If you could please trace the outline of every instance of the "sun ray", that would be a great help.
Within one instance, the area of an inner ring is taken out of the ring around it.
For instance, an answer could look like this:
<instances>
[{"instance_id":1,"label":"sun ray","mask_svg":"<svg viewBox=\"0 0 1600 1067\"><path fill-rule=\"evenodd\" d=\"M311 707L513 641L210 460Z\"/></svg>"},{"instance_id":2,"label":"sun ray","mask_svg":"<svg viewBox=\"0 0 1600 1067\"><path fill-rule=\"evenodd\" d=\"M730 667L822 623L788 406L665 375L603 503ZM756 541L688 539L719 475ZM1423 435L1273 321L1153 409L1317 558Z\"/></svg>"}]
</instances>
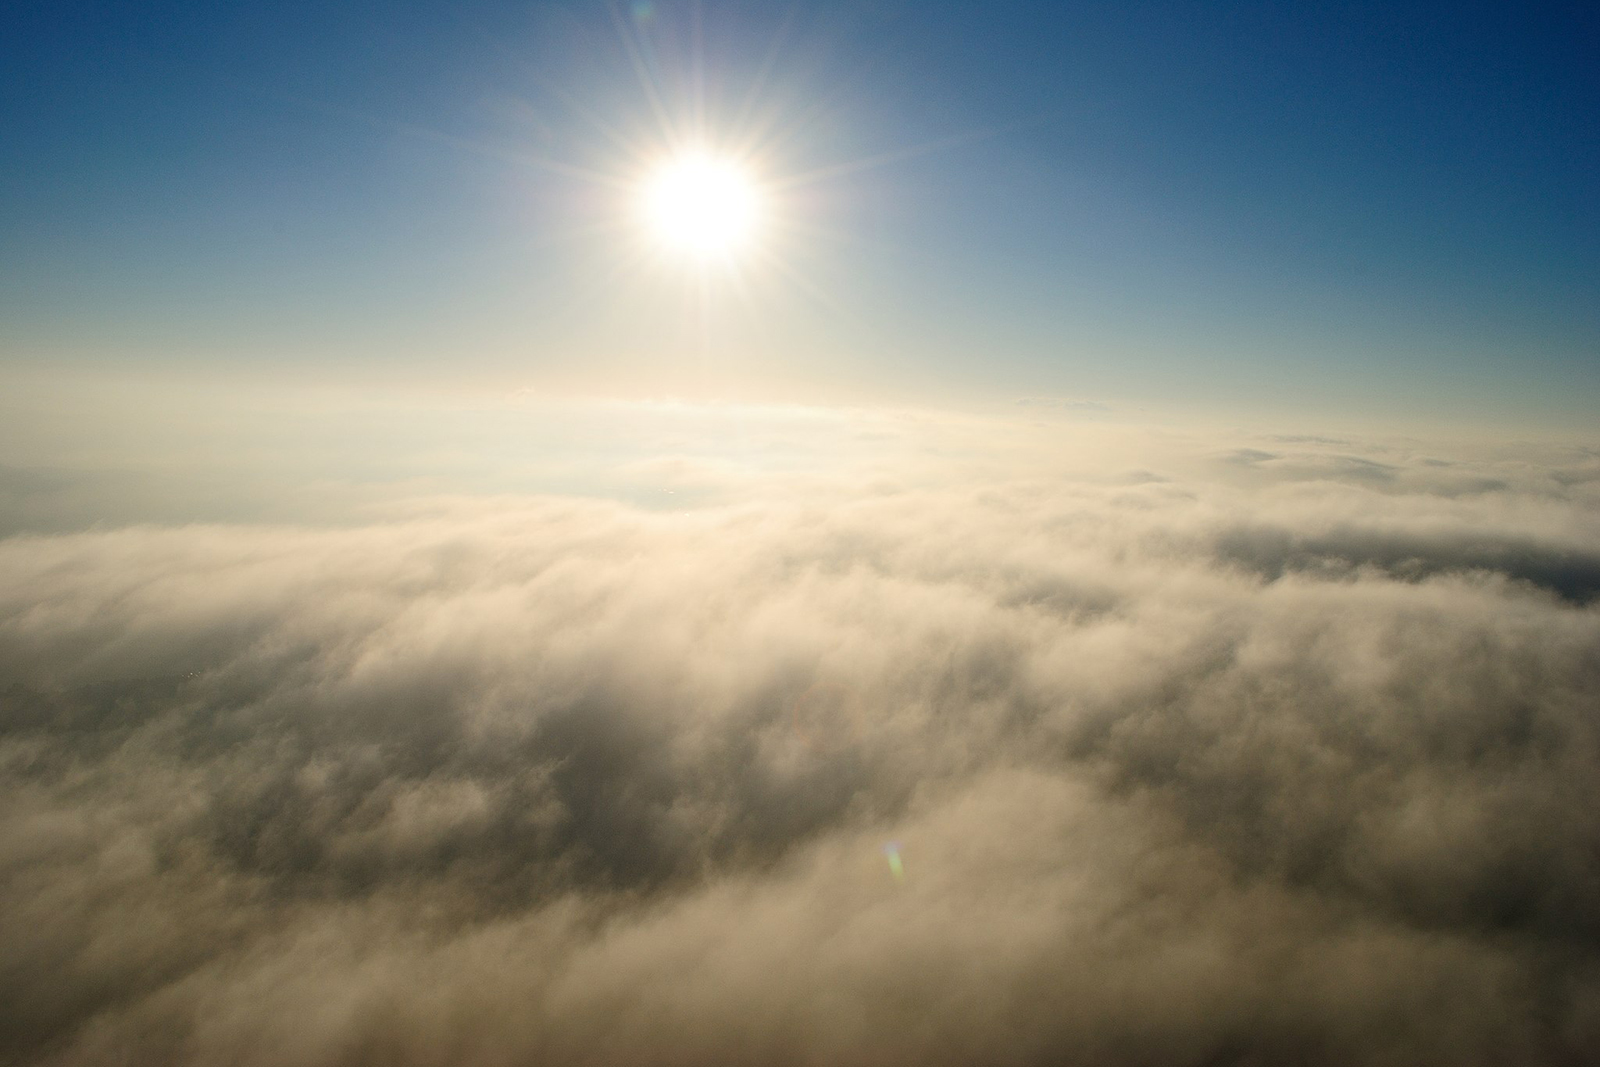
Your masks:
<instances>
[{"instance_id":1,"label":"sun ray","mask_svg":"<svg viewBox=\"0 0 1600 1067\"><path fill-rule=\"evenodd\" d=\"M649 69L632 31L614 3L609 3L608 9L622 45L648 106L655 118L662 136L670 140L680 133L674 129L671 113Z\"/></svg>"}]
</instances>

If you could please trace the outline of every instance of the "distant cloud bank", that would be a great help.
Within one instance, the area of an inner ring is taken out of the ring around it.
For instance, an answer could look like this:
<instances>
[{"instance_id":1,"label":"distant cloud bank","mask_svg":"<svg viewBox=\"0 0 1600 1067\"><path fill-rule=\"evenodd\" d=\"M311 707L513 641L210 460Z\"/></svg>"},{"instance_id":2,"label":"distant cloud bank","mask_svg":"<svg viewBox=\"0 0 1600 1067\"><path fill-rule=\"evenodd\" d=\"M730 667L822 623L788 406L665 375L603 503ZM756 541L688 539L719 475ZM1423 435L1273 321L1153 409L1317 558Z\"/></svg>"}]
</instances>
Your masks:
<instances>
[{"instance_id":1,"label":"distant cloud bank","mask_svg":"<svg viewBox=\"0 0 1600 1067\"><path fill-rule=\"evenodd\" d=\"M1466 458L1301 437L1159 442L1097 477L1015 458L1028 450L909 449L881 469L839 477L790 469L758 478L661 452L652 479L693 466L698 503L672 511L623 498L504 493L401 501L362 520L325 525L144 525L6 537L0 553L0 1063L249 1065L784 1064L1574 1064L1600 1061L1600 464L1593 452Z\"/></svg>"}]
</instances>

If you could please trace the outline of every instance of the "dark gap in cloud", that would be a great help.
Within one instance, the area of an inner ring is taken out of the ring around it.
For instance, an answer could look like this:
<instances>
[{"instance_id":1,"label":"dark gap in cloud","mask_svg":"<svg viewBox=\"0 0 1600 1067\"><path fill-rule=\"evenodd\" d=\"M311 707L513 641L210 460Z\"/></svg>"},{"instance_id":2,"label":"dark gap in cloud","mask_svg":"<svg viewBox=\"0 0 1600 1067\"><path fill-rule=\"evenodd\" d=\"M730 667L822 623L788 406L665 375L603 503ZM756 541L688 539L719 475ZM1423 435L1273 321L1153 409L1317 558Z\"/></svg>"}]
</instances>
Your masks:
<instances>
[{"instance_id":1,"label":"dark gap in cloud","mask_svg":"<svg viewBox=\"0 0 1600 1067\"><path fill-rule=\"evenodd\" d=\"M1288 574L1320 575L1332 578L1351 577L1365 567L1375 569L1396 580L1414 582L1451 573L1489 572L1537 587L1577 606L1592 603L1600 593L1600 552L1553 546L1526 539L1461 534L1432 538L1402 533L1346 527L1315 534L1299 533L1280 528L1239 525L1216 536L1214 544L1217 558L1274 582Z\"/></svg>"},{"instance_id":2,"label":"dark gap in cloud","mask_svg":"<svg viewBox=\"0 0 1600 1067\"><path fill-rule=\"evenodd\" d=\"M1250 879L1269 878L1322 895L1338 894L1416 928L1487 937L1514 936L1541 953L1558 953L1580 945L1600 952L1600 816L1570 809L1572 800L1600 786L1600 761L1590 693L1600 690L1600 648L1570 665L1557 689L1534 700L1524 688L1548 670L1536 657L1490 646L1481 659L1416 665L1416 670L1458 670L1466 674L1453 702L1442 702L1431 679L1408 674L1358 695L1335 675L1303 663L1287 676L1256 676L1226 654L1186 672L1181 690L1168 689L1146 706L1123 709L1078 738L1074 758L1098 760L1116 793L1152 795ZM1582 707L1591 712L1587 720L1568 717Z\"/></svg>"},{"instance_id":3,"label":"dark gap in cloud","mask_svg":"<svg viewBox=\"0 0 1600 1067\"><path fill-rule=\"evenodd\" d=\"M1233 450L1218 457L1219 461L1225 464L1240 466L1252 466L1265 462L1280 459L1280 454L1253 448L1242 448Z\"/></svg>"},{"instance_id":4,"label":"dark gap in cloud","mask_svg":"<svg viewBox=\"0 0 1600 1067\"><path fill-rule=\"evenodd\" d=\"M1225 466L1272 474L1279 478L1292 481L1307 481L1322 480L1345 481L1374 486L1391 486L1402 472L1400 467L1354 455L1327 453L1281 453L1252 448L1239 448L1218 456L1217 461Z\"/></svg>"},{"instance_id":5,"label":"dark gap in cloud","mask_svg":"<svg viewBox=\"0 0 1600 1067\"><path fill-rule=\"evenodd\" d=\"M1594 467L1570 469L1559 469L1551 472L1551 478L1561 485L1568 487L1588 485L1600 481L1600 466Z\"/></svg>"},{"instance_id":6,"label":"dark gap in cloud","mask_svg":"<svg viewBox=\"0 0 1600 1067\"><path fill-rule=\"evenodd\" d=\"M729 724L687 755L672 756L683 709L645 705L600 690L569 705L528 712L533 725L519 737L486 742L469 738L457 709L427 692L373 716L323 702L289 712L264 712L283 695L236 692L228 702L197 701L183 677L100 683L50 695L13 682L4 692L4 733L39 741L16 772L50 784L132 749L150 749L145 772L158 781L202 774L206 793L201 810L172 817L159 846L171 855L202 841L211 860L280 900L360 900L393 886L469 886L468 912L485 917L513 912L572 891L649 895L690 889L708 875L771 865L802 843L845 822L870 781L862 737L783 742L795 750L789 772L775 776L759 750L769 731L791 734L792 691L768 694L761 712L730 712ZM459 818L409 829L394 818L416 794L454 790ZM904 803L904 790L889 790L872 808L879 815Z\"/></svg>"},{"instance_id":7,"label":"dark gap in cloud","mask_svg":"<svg viewBox=\"0 0 1600 1067\"><path fill-rule=\"evenodd\" d=\"M170 713L181 701L185 680L181 675L99 682L62 692L48 692L14 680L0 690L0 740L15 737L47 740L24 769L32 773L59 774L65 758L93 760L105 758L151 722Z\"/></svg>"},{"instance_id":8,"label":"dark gap in cloud","mask_svg":"<svg viewBox=\"0 0 1600 1067\"><path fill-rule=\"evenodd\" d=\"M1050 575L1022 579L1012 588L998 598L998 604L1007 609L1031 608L1047 612L1063 620L1079 623L1086 623L1106 616L1117 608L1123 599L1109 589Z\"/></svg>"}]
</instances>

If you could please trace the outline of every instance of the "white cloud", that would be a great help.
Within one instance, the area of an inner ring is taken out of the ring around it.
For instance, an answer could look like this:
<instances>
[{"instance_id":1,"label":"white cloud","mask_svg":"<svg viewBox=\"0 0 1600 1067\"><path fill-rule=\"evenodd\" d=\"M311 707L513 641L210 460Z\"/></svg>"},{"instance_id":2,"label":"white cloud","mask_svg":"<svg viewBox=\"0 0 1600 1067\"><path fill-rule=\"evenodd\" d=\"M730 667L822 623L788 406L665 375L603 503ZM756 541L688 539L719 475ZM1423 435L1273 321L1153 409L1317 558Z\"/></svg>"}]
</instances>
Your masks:
<instances>
[{"instance_id":1,"label":"white cloud","mask_svg":"<svg viewBox=\"0 0 1600 1067\"><path fill-rule=\"evenodd\" d=\"M868 413L791 420L774 433L722 413L716 433L611 458L609 469L699 487L700 498L668 509L619 494L407 497L338 526L137 526L0 540L0 869L0 1031L16 1062L283 1063L1575 1063L1600 1053L1599 744L1592 696L1600 687L1600 500L1584 454L1462 456L1340 441L1151 436L1104 426L1041 447L1026 428ZM899 841L905 880L892 877L882 849Z\"/></svg>"}]
</instances>

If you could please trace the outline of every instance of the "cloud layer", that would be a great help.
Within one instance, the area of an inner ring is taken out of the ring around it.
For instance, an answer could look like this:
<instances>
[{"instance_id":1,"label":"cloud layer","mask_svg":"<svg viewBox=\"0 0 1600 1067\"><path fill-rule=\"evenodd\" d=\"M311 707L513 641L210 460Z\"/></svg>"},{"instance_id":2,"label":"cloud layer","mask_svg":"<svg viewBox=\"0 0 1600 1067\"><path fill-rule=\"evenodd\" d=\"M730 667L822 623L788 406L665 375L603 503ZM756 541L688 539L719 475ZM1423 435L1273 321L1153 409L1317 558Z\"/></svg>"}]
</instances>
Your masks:
<instances>
[{"instance_id":1,"label":"cloud layer","mask_svg":"<svg viewBox=\"0 0 1600 1067\"><path fill-rule=\"evenodd\" d=\"M342 527L148 525L0 540L0 1062L23 1064L1578 1064L1600 1059L1600 466L1591 454L1465 460L1303 439L1169 443L1091 478L995 458L980 477L952 451L867 478L800 476L734 492L728 470L681 457L649 465L650 479L696 490L693 508L544 495L435 499Z\"/></svg>"}]
</instances>

